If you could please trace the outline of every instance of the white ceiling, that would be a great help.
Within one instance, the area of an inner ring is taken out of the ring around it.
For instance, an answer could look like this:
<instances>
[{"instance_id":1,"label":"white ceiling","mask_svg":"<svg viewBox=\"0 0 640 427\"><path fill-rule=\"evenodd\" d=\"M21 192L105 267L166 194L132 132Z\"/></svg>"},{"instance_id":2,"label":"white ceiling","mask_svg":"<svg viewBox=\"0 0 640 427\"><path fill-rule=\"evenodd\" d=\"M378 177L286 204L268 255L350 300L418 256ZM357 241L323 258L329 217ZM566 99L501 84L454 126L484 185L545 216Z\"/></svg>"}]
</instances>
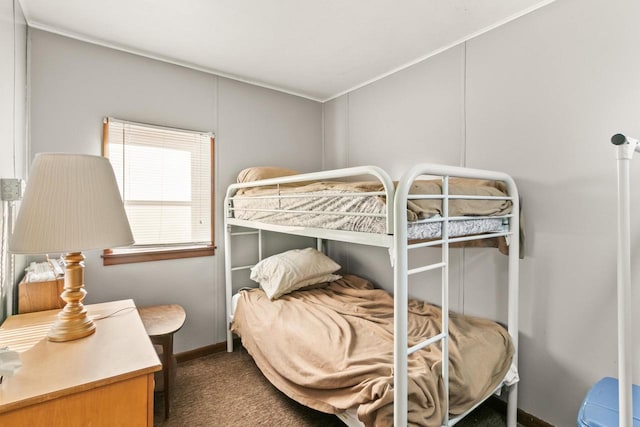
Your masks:
<instances>
[{"instance_id":1,"label":"white ceiling","mask_svg":"<svg viewBox=\"0 0 640 427\"><path fill-rule=\"evenodd\" d=\"M321 101L325 101L390 74L552 2L553 0L407 0L231 0L19 0L30 26L252 83Z\"/></svg>"}]
</instances>

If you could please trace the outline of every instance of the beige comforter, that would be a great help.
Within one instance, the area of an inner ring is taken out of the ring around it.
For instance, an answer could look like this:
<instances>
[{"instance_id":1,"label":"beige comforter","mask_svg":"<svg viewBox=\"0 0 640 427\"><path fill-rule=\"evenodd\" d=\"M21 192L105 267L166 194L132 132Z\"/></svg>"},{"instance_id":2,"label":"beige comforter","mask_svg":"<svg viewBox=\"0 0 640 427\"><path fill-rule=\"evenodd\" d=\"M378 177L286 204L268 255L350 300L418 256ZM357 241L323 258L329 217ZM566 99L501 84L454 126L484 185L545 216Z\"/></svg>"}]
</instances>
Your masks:
<instances>
[{"instance_id":1,"label":"beige comforter","mask_svg":"<svg viewBox=\"0 0 640 427\"><path fill-rule=\"evenodd\" d=\"M373 288L369 281L348 274L342 279L318 289L298 291L271 302L260 288L241 292L231 329L241 337L242 342L266 377L279 389L293 399L323 412L336 413L358 405L358 418L368 426L391 426L393 422L393 298L384 291ZM450 314L450 413L460 414L491 393L504 377L510 366L513 350L508 334L501 326L486 320ZM439 426L442 418L442 385L439 346L435 345L419 351L409 357L409 424L416 426ZM409 305L409 346L441 331L441 311L436 307L412 300Z\"/></svg>"},{"instance_id":2,"label":"beige comforter","mask_svg":"<svg viewBox=\"0 0 640 427\"><path fill-rule=\"evenodd\" d=\"M271 186L240 189L236 195L240 196L249 196L325 192L373 192L384 191L382 184L378 182L346 182L325 181L282 185L278 188ZM508 214L511 210L512 203L507 200L459 200L450 200L449 209L449 216L458 216L503 215ZM507 195L505 184L499 181L453 178L449 179L449 194L454 195L494 196L503 197ZM442 214L442 200L413 200L408 202L407 219L411 221L428 218ZM419 180L413 182L409 194L442 194L442 185L441 180ZM378 202L384 205L385 197L377 197Z\"/></svg>"}]
</instances>

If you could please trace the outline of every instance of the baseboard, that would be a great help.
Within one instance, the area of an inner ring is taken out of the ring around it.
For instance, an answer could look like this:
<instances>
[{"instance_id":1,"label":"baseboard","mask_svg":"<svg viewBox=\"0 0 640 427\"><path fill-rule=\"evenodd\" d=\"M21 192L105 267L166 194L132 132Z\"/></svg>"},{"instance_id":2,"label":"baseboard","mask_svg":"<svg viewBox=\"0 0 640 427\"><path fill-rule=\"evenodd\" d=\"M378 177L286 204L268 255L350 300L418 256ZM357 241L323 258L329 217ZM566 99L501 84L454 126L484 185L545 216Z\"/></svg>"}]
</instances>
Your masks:
<instances>
[{"instance_id":1,"label":"baseboard","mask_svg":"<svg viewBox=\"0 0 640 427\"><path fill-rule=\"evenodd\" d=\"M521 409L517 409L517 422L525 427L555 427L555 426L532 415L526 412ZM497 397L493 396L486 401L486 404L498 411L506 413L507 409L507 403Z\"/></svg>"},{"instance_id":2,"label":"baseboard","mask_svg":"<svg viewBox=\"0 0 640 427\"><path fill-rule=\"evenodd\" d=\"M226 341L214 344L213 344L183 352L174 354L177 362L177 363L181 363L212 354L218 353L226 351L227 347L227 342ZM236 347L241 343L237 337L234 341L234 347Z\"/></svg>"}]
</instances>

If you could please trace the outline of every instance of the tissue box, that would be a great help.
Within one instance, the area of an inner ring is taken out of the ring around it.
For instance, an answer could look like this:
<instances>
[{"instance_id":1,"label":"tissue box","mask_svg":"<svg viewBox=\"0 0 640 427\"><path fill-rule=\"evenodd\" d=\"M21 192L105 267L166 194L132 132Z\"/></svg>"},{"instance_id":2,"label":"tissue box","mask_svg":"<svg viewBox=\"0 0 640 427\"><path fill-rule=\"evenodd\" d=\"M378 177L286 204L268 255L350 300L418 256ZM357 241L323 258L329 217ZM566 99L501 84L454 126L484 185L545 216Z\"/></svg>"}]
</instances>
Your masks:
<instances>
[{"instance_id":1,"label":"tissue box","mask_svg":"<svg viewBox=\"0 0 640 427\"><path fill-rule=\"evenodd\" d=\"M39 282L26 282L24 279L18 286L18 311L20 314L25 313L64 308L65 302L59 297L64 288L64 276L54 280Z\"/></svg>"}]
</instances>

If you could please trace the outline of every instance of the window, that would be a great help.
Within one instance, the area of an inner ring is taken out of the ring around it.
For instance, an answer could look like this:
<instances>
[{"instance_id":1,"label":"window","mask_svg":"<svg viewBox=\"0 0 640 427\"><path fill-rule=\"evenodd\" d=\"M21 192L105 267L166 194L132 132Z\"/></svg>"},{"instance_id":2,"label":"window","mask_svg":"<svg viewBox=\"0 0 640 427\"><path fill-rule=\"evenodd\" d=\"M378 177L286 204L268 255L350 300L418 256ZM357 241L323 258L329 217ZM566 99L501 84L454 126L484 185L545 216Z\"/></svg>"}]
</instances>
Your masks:
<instances>
[{"instance_id":1,"label":"window","mask_svg":"<svg viewBox=\"0 0 640 427\"><path fill-rule=\"evenodd\" d=\"M103 127L103 155L109 159L113 167L136 244L132 247L108 249L103 253L104 265L212 255L214 251L212 203L214 134L170 128L106 118Z\"/></svg>"}]
</instances>

